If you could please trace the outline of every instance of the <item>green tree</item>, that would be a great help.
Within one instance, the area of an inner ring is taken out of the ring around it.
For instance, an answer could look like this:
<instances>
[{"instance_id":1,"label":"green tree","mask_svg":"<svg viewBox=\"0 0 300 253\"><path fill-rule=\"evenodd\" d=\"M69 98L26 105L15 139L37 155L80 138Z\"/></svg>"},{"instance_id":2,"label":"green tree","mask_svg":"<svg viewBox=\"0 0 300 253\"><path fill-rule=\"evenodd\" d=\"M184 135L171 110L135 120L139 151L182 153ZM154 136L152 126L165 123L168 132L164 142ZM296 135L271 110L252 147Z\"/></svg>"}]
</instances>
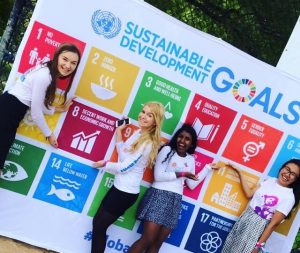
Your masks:
<instances>
[{"instance_id":1,"label":"green tree","mask_svg":"<svg viewBox=\"0 0 300 253\"><path fill-rule=\"evenodd\" d=\"M267 1L269 0L198 0L172 0L168 1L152 0L145 1L174 17L202 31L218 37L253 56L272 65L276 65L281 55L300 14L300 0L286 0L283 2L280 0Z\"/></svg>"},{"instance_id":2,"label":"green tree","mask_svg":"<svg viewBox=\"0 0 300 253\"><path fill-rule=\"evenodd\" d=\"M1 5L0 12L0 35L2 35L7 23L8 17L9 19L10 12L12 8L14 1L15 0L0 0L0 7Z\"/></svg>"},{"instance_id":3,"label":"green tree","mask_svg":"<svg viewBox=\"0 0 300 253\"><path fill-rule=\"evenodd\" d=\"M5 83L11 68L11 64L13 60L23 36L32 15L32 12L36 3L36 0L9 0L0 0L3 2L3 6L1 2L1 4L5 9L9 17L5 22L3 18L1 19L6 25L4 31L2 27L2 30L0 44L0 92L3 90ZM13 5L9 5L10 2ZM8 8L11 7L11 10Z\"/></svg>"}]
</instances>

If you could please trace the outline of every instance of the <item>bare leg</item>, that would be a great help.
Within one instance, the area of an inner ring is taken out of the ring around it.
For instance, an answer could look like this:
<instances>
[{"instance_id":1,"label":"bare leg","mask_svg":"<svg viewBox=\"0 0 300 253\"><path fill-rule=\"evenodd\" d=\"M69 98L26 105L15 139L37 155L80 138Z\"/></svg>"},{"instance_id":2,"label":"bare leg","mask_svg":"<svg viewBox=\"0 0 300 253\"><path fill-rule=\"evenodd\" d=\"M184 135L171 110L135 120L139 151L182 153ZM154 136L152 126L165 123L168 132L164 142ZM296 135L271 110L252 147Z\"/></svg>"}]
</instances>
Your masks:
<instances>
[{"instance_id":1,"label":"bare leg","mask_svg":"<svg viewBox=\"0 0 300 253\"><path fill-rule=\"evenodd\" d=\"M168 237L172 230L161 225L155 240L151 245L146 252L149 253L158 253L163 243Z\"/></svg>"},{"instance_id":2,"label":"bare leg","mask_svg":"<svg viewBox=\"0 0 300 253\"><path fill-rule=\"evenodd\" d=\"M136 241L130 248L128 252L129 253L142 253L148 249L154 242L157 238L157 235L161 227L161 225L148 221L144 221L143 234L142 232L141 238Z\"/></svg>"}]
</instances>

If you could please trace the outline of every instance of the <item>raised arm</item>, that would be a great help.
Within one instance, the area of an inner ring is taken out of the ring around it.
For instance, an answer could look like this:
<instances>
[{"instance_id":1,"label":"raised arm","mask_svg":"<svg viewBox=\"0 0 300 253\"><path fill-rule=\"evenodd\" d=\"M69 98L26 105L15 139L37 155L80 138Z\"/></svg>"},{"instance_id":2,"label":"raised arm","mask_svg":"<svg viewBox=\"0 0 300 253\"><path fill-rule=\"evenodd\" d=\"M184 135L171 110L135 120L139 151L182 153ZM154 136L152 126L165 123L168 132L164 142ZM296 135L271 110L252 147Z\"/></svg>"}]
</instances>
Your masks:
<instances>
[{"instance_id":1,"label":"raised arm","mask_svg":"<svg viewBox=\"0 0 300 253\"><path fill-rule=\"evenodd\" d=\"M126 125L122 125L116 128L116 141L117 143L123 141L122 136L122 130L126 128Z\"/></svg>"},{"instance_id":2,"label":"raised arm","mask_svg":"<svg viewBox=\"0 0 300 253\"><path fill-rule=\"evenodd\" d=\"M127 158L128 154L127 152L122 152L126 145L131 145L127 143L132 143L137 139L139 135L139 131L135 131L127 140L125 143L123 140L122 132L126 127L126 125L122 125L116 128L116 148L118 155L118 161L121 162L125 160Z\"/></svg>"},{"instance_id":3,"label":"raised arm","mask_svg":"<svg viewBox=\"0 0 300 253\"><path fill-rule=\"evenodd\" d=\"M231 164L226 164L226 167L228 167L234 170L238 175L239 176L242 188L245 195L248 199L252 198L252 197L256 191L260 186L261 185L257 184L252 188L248 185L246 178L243 174L240 169L235 166Z\"/></svg>"},{"instance_id":4,"label":"raised arm","mask_svg":"<svg viewBox=\"0 0 300 253\"><path fill-rule=\"evenodd\" d=\"M192 190L196 188L207 176L212 170L217 170L221 168L214 163L209 163L211 164L206 164L202 170L196 174L196 180L192 178L191 179L187 179L186 182L187 186Z\"/></svg>"}]
</instances>

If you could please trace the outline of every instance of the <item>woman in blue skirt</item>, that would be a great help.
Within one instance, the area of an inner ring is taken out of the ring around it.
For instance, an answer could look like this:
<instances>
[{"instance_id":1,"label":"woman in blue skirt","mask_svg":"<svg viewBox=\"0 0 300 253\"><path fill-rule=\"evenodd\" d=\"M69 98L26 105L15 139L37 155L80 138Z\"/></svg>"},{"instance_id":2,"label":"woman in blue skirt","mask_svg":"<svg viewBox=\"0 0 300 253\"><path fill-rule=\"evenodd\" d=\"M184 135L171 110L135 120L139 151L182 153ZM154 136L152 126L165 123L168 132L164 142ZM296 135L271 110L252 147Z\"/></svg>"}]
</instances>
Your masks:
<instances>
[{"instance_id":1,"label":"woman in blue skirt","mask_svg":"<svg viewBox=\"0 0 300 253\"><path fill-rule=\"evenodd\" d=\"M143 221L144 228L141 238L136 241L129 250L129 253L153 252L158 252L161 246L171 232L177 225L179 216L181 209L181 204L184 182L190 189L194 189L205 177L211 170L211 166L206 165L202 171L196 175L195 172L195 160L193 155L197 144L197 136L193 127L188 124L184 124L175 134L168 143L161 148L158 154L154 170L154 181L151 188L147 191L140 204L137 214L137 218ZM214 164L212 167L216 168Z\"/></svg>"}]
</instances>

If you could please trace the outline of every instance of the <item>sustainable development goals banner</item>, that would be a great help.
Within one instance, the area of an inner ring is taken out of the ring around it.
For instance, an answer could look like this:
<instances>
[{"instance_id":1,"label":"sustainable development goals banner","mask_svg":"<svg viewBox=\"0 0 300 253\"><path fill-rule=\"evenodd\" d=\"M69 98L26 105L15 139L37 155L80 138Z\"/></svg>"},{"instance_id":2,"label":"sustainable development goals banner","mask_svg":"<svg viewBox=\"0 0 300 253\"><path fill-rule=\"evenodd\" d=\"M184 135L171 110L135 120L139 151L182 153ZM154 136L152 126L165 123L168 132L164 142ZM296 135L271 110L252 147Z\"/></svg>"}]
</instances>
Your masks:
<instances>
[{"instance_id":1,"label":"sustainable development goals banner","mask_svg":"<svg viewBox=\"0 0 300 253\"><path fill-rule=\"evenodd\" d=\"M51 58L54 51L63 42L74 42L81 50L83 56L70 93L78 98L67 113L47 117L47 121L58 137L59 149L50 147L27 113L18 130L17 138L11 148L0 182L0 234L38 246L66 253L90 253L92 220L101 200L113 183L114 175L91 168L93 162L102 159L117 159L115 147L115 120L127 114L134 122L124 132L124 138L128 138L137 127L137 116L144 102L155 100L160 101L166 109L161 142L166 142L183 121L193 124L198 134L198 146L196 151L197 171L201 170L207 162L231 161L244 170L249 184L253 185L261 178L277 175L280 164L293 157L300 158L300 143L299 122L300 118L299 81L233 47L220 39L194 29L143 2L131 0L90 1L68 0L39 0L19 50L7 86L13 85L18 77L30 68ZM179 225L163 245L161 252L200 252L213 253L220 252L225 239L237 218L247 205L237 176L232 170L224 169L208 176L204 182L192 191L185 188ZM130 246L141 234L141 222L134 220L137 203L108 230L106 252L126 252ZM299 214L295 212L292 218L280 225L267 244L268 250L274 253L289 252L300 223ZM140 199L153 180L152 172L147 168L141 186ZM62 81L60 88L65 89Z\"/></svg>"}]
</instances>

